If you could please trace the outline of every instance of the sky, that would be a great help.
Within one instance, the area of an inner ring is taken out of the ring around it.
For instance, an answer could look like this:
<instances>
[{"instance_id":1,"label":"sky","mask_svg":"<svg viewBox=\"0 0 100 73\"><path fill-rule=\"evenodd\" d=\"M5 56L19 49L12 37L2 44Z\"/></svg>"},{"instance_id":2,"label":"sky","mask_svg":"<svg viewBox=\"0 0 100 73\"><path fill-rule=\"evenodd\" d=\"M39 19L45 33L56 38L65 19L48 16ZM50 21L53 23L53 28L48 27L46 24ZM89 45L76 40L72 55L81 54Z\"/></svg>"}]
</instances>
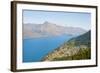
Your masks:
<instances>
[{"instance_id":1,"label":"sky","mask_svg":"<svg viewBox=\"0 0 100 73\"><path fill-rule=\"evenodd\" d=\"M23 23L25 24L29 23L42 24L46 21L57 24L57 25L64 26L78 27L82 28L86 30L89 30L91 27L91 14L89 13L84 13L80 12L82 13L76 12L68 12L54 11L43 11L29 10L23 10Z\"/></svg>"}]
</instances>

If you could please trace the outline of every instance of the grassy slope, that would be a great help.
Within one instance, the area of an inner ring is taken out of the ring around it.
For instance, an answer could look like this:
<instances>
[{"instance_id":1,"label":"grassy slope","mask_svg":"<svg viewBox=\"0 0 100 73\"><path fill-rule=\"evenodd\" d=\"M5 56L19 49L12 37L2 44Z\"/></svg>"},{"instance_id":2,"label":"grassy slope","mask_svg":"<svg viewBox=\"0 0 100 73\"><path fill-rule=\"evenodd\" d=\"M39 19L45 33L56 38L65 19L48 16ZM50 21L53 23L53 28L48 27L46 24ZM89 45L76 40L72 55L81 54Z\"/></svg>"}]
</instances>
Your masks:
<instances>
[{"instance_id":1,"label":"grassy slope","mask_svg":"<svg viewBox=\"0 0 100 73\"><path fill-rule=\"evenodd\" d=\"M63 60L75 60L86 59L90 59L91 57L91 52L90 43L91 39L90 34L91 36L91 31L88 32L82 35L75 38L73 38L63 45L55 50L55 51L49 54L47 54L49 55L45 57L44 60L50 61Z\"/></svg>"},{"instance_id":2,"label":"grassy slope","mask_svg":"<svg viewBox=\"0 0 100 73\"><path fill-rule=\"evenodd\" d=\"M91 42L90 44L91 38L91 31L88 31L88 32L75 38L73 38L70 40L69 40L67 44L69 43L69 44L73 42L75 42L76 47L77 46L80 45L84 45L90 48Z\"/></svg>"}]
</instances>

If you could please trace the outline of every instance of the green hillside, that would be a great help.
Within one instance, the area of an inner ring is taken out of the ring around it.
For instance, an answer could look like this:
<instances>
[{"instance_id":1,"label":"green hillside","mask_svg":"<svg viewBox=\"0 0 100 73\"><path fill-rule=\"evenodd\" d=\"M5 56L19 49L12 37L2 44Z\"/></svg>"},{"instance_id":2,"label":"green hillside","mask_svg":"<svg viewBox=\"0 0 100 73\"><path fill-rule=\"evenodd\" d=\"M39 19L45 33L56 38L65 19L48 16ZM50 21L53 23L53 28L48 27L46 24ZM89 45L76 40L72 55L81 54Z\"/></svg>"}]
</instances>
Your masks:
<instances>
[{"instance_id":1,"label":"green hillside","mask_svg":"<svg viewBox=\"0 0 100 73\"><path fill-rule=\"evenodd\" d=\"M46 61L59 61L62 60L60 61L65 60L75 60L90 59L91 57L91 46L90 48L91 42L91 31L88 31L88 32L84 34L71 39L67 42L66 42L61 46L52 52L47 55L43 60Z\"/></svg>"},{"instance_id":2,"label":"green hillside","mask_svg":"<svg viewBox=\"0 0 100 73\"><path fill-rule=\"evenodd\" d=\"M75 46L85 45L85 47L86 45L89 49L91 45L91 31L88 31L88 32L75 38L73 38L66 43L64 44L73 44L73 42Z\"/></svg>"}]
</instances>

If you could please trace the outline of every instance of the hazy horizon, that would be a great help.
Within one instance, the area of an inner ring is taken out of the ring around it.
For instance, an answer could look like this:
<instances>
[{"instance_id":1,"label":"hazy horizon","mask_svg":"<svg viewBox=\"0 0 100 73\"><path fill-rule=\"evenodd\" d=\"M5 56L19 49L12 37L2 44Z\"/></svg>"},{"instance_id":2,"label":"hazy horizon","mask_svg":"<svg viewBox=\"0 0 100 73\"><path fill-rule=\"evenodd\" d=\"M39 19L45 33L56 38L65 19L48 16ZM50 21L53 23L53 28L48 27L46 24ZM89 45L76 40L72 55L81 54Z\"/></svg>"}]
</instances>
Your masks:
<instances>
[{"instance_id":1,"label":"hazy horizon","mask_svg":"<svg viewBox=\"0 0 100 73\"><path fill-rule=\"evenodd\" d=\"M57 11L59 12L49 11L36 11L32 10L34 11L30 10L23 10L23 23L26 24L42 24L47 21L48 22L61 26L65 26L66 28L66 26L71 27L77 27L82 28L86 30L90 30L91 28L91 14L89 13L83 13L69 12L61 12Z\"/></svg>"}]
</instances>

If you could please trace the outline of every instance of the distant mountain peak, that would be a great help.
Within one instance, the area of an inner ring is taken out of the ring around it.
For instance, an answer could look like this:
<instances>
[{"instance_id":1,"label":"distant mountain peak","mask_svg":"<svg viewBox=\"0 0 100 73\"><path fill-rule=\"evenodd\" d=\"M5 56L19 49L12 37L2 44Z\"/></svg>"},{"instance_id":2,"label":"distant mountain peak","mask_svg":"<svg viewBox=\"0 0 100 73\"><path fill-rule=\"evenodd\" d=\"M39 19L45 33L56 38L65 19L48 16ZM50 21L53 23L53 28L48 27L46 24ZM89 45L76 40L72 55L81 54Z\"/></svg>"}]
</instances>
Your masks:
<instances>
[{"instance_id":1,"label":"distant mountain peak","mask_svg":"<svg viewBox=\"0 0 100 73\"><path fill-rule=\"evenodd\" d=\"M57 25L53 23L48 21L45 21L43 24L49 25L47 24Z\"/></svg>"},{"instance_id":2,"label":"distant mountain peak","mask_svg":"<svg viewBox=\"0 0 100 73\"><path fill-rule=\"evenodd\" d=\"M51 22L46 21L42 24L49 24Z\"/></svg>"}]
</instances>

